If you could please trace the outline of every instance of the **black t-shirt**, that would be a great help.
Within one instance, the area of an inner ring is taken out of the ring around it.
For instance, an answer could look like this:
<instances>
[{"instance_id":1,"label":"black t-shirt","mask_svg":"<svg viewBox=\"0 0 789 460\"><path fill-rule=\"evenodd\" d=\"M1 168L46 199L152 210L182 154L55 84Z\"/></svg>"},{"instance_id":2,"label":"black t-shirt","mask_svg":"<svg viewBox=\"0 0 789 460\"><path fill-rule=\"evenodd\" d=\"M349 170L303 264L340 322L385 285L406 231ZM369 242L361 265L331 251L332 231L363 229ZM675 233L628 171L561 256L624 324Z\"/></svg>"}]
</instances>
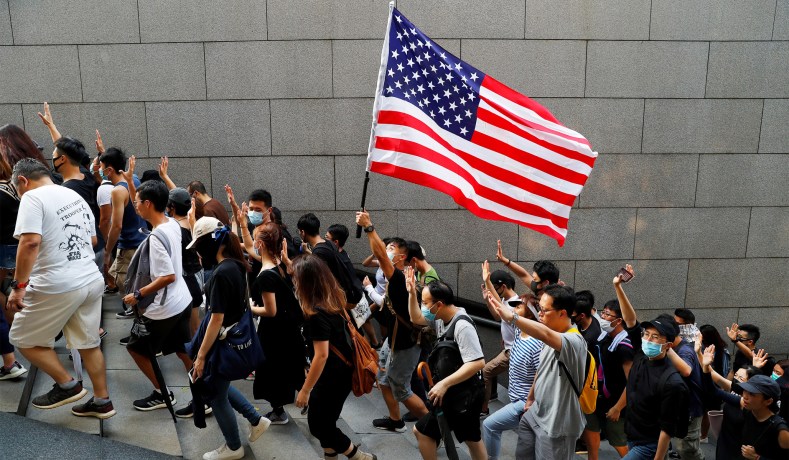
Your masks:
<instances>
[{"instance_id":1,"label":"black t-shirt","mask_svg":"<svg viewBox=\"0 0 789 460\"><path fill-rule=\"evenodd\" d=\"M752 359L750 359L745 355L737 348L734 358L732 366L732 373L735 373L744 366L752 364Z\"/></svg>"},{"instance_id":2,"label":"black t-shirt","mask_svg":"<svg viewBox=\"0 0 789 460\"><path fill-rule=\"evenodd\" d=\"M667 359L649 360L641 349L641 327L638 322L633 328L627 328L629 338L635 351L633 362L627 383L627 415L625 423L625 431L629 441L637 445L656 443L662 430L673 436L676 430L676 424L679 413L687 414L688 389L678 372L674 372L665 383L661 394L660 389L660 381L665 370L672 365Z\"/></svg>"},{"instance_id":3,"label":"black t-shirt","mask_svg":"<svg viewBox=\"0 0 789 460\"><path fill-rule=\"evenodd\" d=\"M193 275L201 270L202 268L198 255L194 248L186 249L187 245L191 243L192 239L191 231L187 228L181 227L182 253L182 266L184 275Z\"/></svg>"},{"instance_id":4,"label":"black t-shirt","mask_svg":"<svg viewBox=\"0 0 789 460\"><path fill-rule=\"evenodd\" d=\"M592 316L592 320L589 326L586 330L580 331L585 340L586 340L589 351L593 351L598 339L602 332L602 330L596 318Z\"/></svg>"},{"instance_id":5,"label":"black t-shirt","mask_svg":"<svg viewBox=\"0 0 789 460\"><path fill-rule=\"evenodd\" d=\"M261 324L270 323L278 328L287 327L298 327L304 322L302 310L294 294L292 281L286 272L286 267L282 263L279 268L273 268L260 271L250 288L251 299L258 305L264 305L262 297L264 292L274 293L276 302L276 315L273 317L261 317Z\"/></svg>"},{"instance_id":6,"label":"black t-shirt","mask_svg":"<svg viewBox=\"0 0 789 460\"><path fill-rule=\"evenodd\" d=\"M317 244L312 250L313 255L317 256L326 263L332 273L339 282L340 279L337 274L341 270L345 268L340 265L336 255L337 249L332 242L324 241Z\"/></svg>"},{"instance_id":7,"label":"black t-shirt","mask_svg":"<svg viewBox=\"0 0 789 460\"><path fill-rule=\"evenodd\" d=\"M3 216L0 220L0 244L7 245L17 245L18 241L13 236L15 228L20 200L18 193L15 188L11 185L9 181L0 181L0 216Z\"/></svg>"},{"instance_id":8,"label":"black t-shirt","mask_svg":"<svg viewBox=\"0 0 789 460\"><path fill-rule=\"evenodd\" d=\"M316 307L316 313L307 319L304 325L304 335L308 345L310 359L314 358L314 341L328 341L330 346L332 345L337 348L348 361L353 362L353 350L350 342L350 338L345 319L341 314L330 314L319 307ZM334 352L330 350L326 365L321 376L327 375L327 371L346 371L350 369Z\"/></svg>"},{"instance_id":9,"label":"black t-shirt","mask_svg":"<svg viewBox=\"0 0 789 460\"><path fill-rule=\"evenodd\" d=\"M408 305L408 295L405 276L401 270L395 268L392 276L388 281L387 290L389 298L396 313L410 326L410 315ZM398 319L389 312L387 308L383 308L388 328L388 336L390 345L394 341L394 349L399 350L410 348L415 344L411 336L412 329L408 327L401 322L398 328L398 332L396 340L393 337L395 323Z\"/></svg>"},{"instance_id":10,"label":"black t-shirt","mask_svg":"<svg viewBox=\"0 0 789 460\"><path fill-rule=\"evenodd\" d=\"M97 193L99 185L90 174L83 174L83 179L74 179L63 182L62 186L70 189L79 194L88 205L94 217L97 239L97 243L93 249L99 249L104 248L105 242L99 229L100 213L99 207L97 203Z\"/></svg>"},{"instance_id":11,"label":"black t-shirt","mask_svg":"<svg viewBox=\"0 0 789 460\"><path fill-rule=\"evenodd\" d=\"M780 431L789 431L789 426L780 416L774 415L766 420L761 422L757 421L750 411L746 411L744 417L744 421L742 441L743 445L749 445L753 446L756 452L764 459L789 459L789 449L782 449L779 444L778 437Z\"/></svg>"},{"instance_id":12,"label":"black t-shirt","mask_svg":"<svg viewBox=\"0 0 789 460\"><path fill-rule=\"evenodd\" d=\"M229 326L239 321L246 308L246 297L245 270L241 263L233 259L224 259L214 270L206 289L207 304L212 313L224 313L223 326Z\"/></svg>"},{"instance_id":13,"label":"black t-shirt","mask_svg":"<svg viewBox=\"0 0 789 460\"><path fill-rule=\"evenodd\" d=\"M635 356L635 352L629 338L625 337L617 346L613 352L608 350L614 339L607 335L604 339L597 344L592 352L595 359L601 361L603 370L603 375L598 377L599 380L603 376L603 384L598 386L598 397L597 406L601 411L606 411L615 405L621 396L626 387L627 379L623 367L624 363L632 362Z\"/></svg>"}]
</instances>

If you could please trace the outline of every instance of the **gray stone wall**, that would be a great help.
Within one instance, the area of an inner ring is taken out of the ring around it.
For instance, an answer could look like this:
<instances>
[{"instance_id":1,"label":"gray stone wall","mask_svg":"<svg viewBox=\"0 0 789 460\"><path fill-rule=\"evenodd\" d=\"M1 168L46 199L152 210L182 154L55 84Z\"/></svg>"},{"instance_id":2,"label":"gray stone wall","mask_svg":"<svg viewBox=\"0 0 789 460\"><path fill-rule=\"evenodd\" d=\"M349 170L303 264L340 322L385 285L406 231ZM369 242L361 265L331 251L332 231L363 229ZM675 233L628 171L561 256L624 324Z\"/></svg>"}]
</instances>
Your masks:
<instances>
[{"instance_id":1,"label":"gray stone wall","mask_svg":"<svg viewBox=\"0 0 789 460\"><path fill-rule=\"evenodd\" d=\"M485 0L400 0L397 7L416 24L453 53L548 107L563 123L586 135L601 155L572 216L565 248L539 234L508 224L477 219L441 194L381 176L373 175L367 204L381 233L419 239L442 274L466 297L477 297L480 261L495 258L495 239L501 238L507 255L527 265L537 258L555 258L569 284L594 290L601 302L613 296L609 281L623 262L634 261L638 278L627 287L636 306L650 314L684 305L695 310L700 323L754 322L764 329L764 345L777 354L789 352L786 330L789 299L789 0ZM351 223L360 199L375 82L388 5L383 0L199 0L0 0L0 123L20 123L43 145L49 138L35 114L49 100L61 130L91 144L94 129L100 129L109 145L118 145L141 158L139 168L152 168L161 154L170 156L175 181L203 180L220 200L224 183L232 183L243 198L252 188L267 187L292 226L303 211L316 211L324 223ZM367 253L366 240L352 240L347 249L359 260Z\"/></svg>"}]
</instances>

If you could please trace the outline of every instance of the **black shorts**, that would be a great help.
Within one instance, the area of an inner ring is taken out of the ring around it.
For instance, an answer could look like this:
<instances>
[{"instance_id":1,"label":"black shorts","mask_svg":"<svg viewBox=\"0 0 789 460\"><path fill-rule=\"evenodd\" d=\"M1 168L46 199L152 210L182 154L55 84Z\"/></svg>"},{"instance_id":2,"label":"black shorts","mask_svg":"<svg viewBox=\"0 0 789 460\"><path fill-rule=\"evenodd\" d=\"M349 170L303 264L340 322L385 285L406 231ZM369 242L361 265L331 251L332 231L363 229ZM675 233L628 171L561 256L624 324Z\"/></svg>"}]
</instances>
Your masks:
<instances>
[{"instance_id":1,"label":"black shorts","mask_svg":"<svg viewBox=\"0 0 789 460\"><path fill-rule=\"evenodd\" d=\"M468 442L476 442L481 440L481 432L479 415L482 406L481 399L479 404L472 404L479 407L473 407L461 414L453 413L445 413L445 417L449 425L450 430L454 433L455 437L459 443ZM417 421L415 428L421 433L433 439L437 442L442 438L435 407L434 409Z\"/></svg>"},{"instance_id":2,"label":"black shorts","mask_svg":"<svg viewBox=\"0 0 789 460\"><path fill-rule=\"evenodd\" d=\"M127 348L141 354L153 356L160 351L165 355L175 352L185 352L185 343L190 342L190 317L192 313L191 308L186 307L183 312L172 317L160 320L155 320L145 317L135 318L135 323L141 322L147 334L139 337L134 331L138 327L133 326L131 336Z\"/></svg>"},{"instance_id":3,"label":"black shorts","mask_svg":"<svg viewBox=\"0 0 789 460\"><path fill-rule=\"evenodd\" d=\"M184 279L189 291L190 295L192 297L191 308L197 308L201 306L203 302L203 295L200 283L197 278L199 274L184 275Z\"/></svg>"}]
</instances>

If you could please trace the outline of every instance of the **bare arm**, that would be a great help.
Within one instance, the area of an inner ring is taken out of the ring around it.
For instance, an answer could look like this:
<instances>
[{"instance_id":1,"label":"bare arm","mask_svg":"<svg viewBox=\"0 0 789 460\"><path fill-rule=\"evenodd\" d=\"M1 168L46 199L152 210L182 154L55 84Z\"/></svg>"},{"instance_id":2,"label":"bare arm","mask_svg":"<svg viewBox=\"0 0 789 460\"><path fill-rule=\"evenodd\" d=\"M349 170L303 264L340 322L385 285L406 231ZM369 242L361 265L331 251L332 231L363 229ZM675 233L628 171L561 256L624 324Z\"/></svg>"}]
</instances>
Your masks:
<instances>
[{"instance_id":1,"label":"bare arm","mask_svg":"<svg viewBox=\"0 0 789 460\"><path fill-rule=\"evenodd\" d=\"M533 279L531 275L527 270L511 260L505 257L503 253L500 240L497 240L497 259L501 262L511 271L520 278L522 282L528 286L530 286Z\"/></svg>"},{"instance_id":2,"label":"bare arm","mask_svg":"<svg viewBox=\"0 0 789 460\"><path fill-rule=\"evenodd\" d=\"M619 275L614 277L613 282L617 297L618 302L619 300L623 320L628 328L631 328L635 326L637 322L637 316L633 307L623 289L621 279ZM632 266L628 264L626 267L632 274Z\"/></svg>"},{"instance_id":3,"label":"bare arm","mask_svg":"<svg viewBox=\"0 0 789 460\"><path fill-rule=\"evenodd\" d=\"M487 291L491 293L495 293L495 287L491 281L490 276L490 269L489 262L486 260L482 265L482 274L483 282ZM500 321L501 319L495 306L496 305L487 300L486 304L490 313L494 320Z\"/></svg>"},{"instance_id":4,"label":"bare arm","mask_svg":"<svg viewBox=\"0 0 789 460\"><path fill-rule=\"evenodd\" d=\"M531 320L518 316L517 320L515 325L522 331L531 336L541 341L546 345L559 352L562 347L562 334L552 330L543 324L536 321ZM502 320L509 323L514 317L514 312L509 309L502 306L497 309Z\"/></svg>"},{"instance_id":5,"label":"bare arm","mask_svg":"<svg viewBox=\"0 0 789 460\"><path fill-rule=\"evenodd\" d=\"M325 367L326 362L328 358L330 346L328 341L313 341L314 357L312 358L309 370L302 388L299 392L296 401L296 406L302 408L306 406L309 400L309 395L317 382Z\"/></svg>"},{"instance_id":6,"label":"bare arm","mask_svg":"<svg viewBox=\"0 0 789 460\"><path fill-rule=\"evenodd\" d=\"M406 267L404 272L406 279L406 285L409 296L409 315L412 323L422 325L427 325L428 323L422 312L417 298L416 285L414 270L412 267Z\"/></svg>"},{"instance_id":7,"label":"bare arm","mask_svg":"<svg viewBox=\"0 0 789 460\"><path fill-rule=\"evenodd\" d=\"M15 275L16 279L22 282L28 282L36 259L39 252L42 238L40 234L32 233L25 233L20 236L19 241L16 259L16 264Z\"/></svg>"},{"instance_id":8,"label":"bare arm","mask_svg":"<svg viewBox=\"0 0 789 460\"><path fill-rule=\"evenodd\" d=\"M105 248L106 250L105 259L108 259L111 252L115 246L121 231L125 205L128 197L128 191L122 187L114 187L111 193L112 207L112 211L109 230Z\"/></svg>"},{"instance_id":9,"label":"bare arm","mask_svg":"<svg viewBox=\"0 0 789 460\"><path fill-rule=\"evenodd\" d=\"M159 174L162 179L165 183L169 191L176 188L176 184L172 181L168 174L169 159L166 156L161 158L159 166Z\"/></svg>"},{"instance_id":10,"label":"bare arm","mask_svg":"<svg viewBox=\"0 0 789 460\"><path fill-rule=\"evenodd\" d=\"M379 267L379 264L377 260L374 255L371 254L362 261L362 265L365 267Z\"/></svg>"},{"instance_id":11,"label":"bare arm","mask_svg":"<svg viewBox=\"0 0 789 460\"><path fill-rule=\"evenodd\" d=\"M262 295L263 306L251 306L252 313L258 316L267 317L272 317L276 316L277 311L276 298L274 292L263 292Z\"/></svg>"},{"instance_id":12,"label":"bare arm","mask_svg":"<svg viewBox=\"0 0 789 460\"><path fill-rule=\"evenodd\" d=\"M48 129L50 133L53 143L60 139L61 135L56 126L53 119L48 103L44 101L44 114L38 111L38 115L42 121Z\"/></svg>"},{"instance_id":13,"label":"bare arm","mask_svg":"<svg viewBox=\"0 0 789 460\"><path fill-rule=\"evenodd\" d=\"M654 459L657 460L663 460L666 456L668 450L671 437L667 432L661 430L659 437L657 448Z\"/></svg>"},{"instance_id":14,"label":"bare arm","mask_svg":"<svg viewBox=\"0 0 789 460\"><path fill-rule=\"evenodd\" d=\"M134 155L129 158L128 165L128 170L119 172L124 178L127 184L128 188L129 196L131 201L135 201L136 197L136 188L134 182L134 172L136 164L136 158Z\"/></svg>"},{"instance_id":15,"label":"bare arm","mask_svg":"<svg viewBox=\"0 0 789 460\"><path fill-rule=\"evenodd\" d=\"M690 376L692 372L692 367L686 362L670 347L666 356L672 364L677 370L681 376L686 378Z\"/></svg>"},{"instance_id":16,"label":"bare arm","mask_svg":"<svg viewBox=\"0 0 789 460\"><path fill-rule=\"evenodd\" d=\"M386 246L377 233L378 232L374 230L366 234L374 257L379 261L380 267L387 279L391 279L394 273L395 268L387 254ZM357 224L363 227L368 227L372 225L369 214L365 211L356 212L356 220Z\"/></svg>"},{"instance_id":17,"label":"bare arm","mask_svg":"<svg viewBox=\"0 0 789 460\"><path fill-rule=\"evenodd\" d=\"M99 230L105 240L109 237L110 226L111 222L112 209L112 205L108 204L99 207L100 212L99 219Z\"/></svg>"}]
</instances>

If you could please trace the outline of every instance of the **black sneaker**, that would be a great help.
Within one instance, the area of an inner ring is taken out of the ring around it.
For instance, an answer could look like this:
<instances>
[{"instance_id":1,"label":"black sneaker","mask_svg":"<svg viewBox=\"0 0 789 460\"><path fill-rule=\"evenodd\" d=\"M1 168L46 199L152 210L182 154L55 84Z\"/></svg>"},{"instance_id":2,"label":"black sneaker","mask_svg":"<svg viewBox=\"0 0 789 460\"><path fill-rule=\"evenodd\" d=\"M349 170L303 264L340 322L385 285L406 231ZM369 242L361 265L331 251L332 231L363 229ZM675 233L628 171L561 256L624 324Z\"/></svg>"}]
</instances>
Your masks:
<instances>
[{"instance_id":1,"label":"black sneaker","mask_svg":"<svg viewBox=\"0 0 789 460\"><path fill-rule=\"evenodd\" d=\"M119 319L133 319L135 316L134 312L132 309L128 309L116 314L116 318Z\"/></svg>"},{"instance_id":2,"label":"black sneaker","mask_svg":"<svg viewBox=\"0 0 789 460\"><path fill-rule=\"evenodd\" d=\"M134 408L141 411L149 411L158 409L167 408L166 403L162 394L154 390L149 397L133 401ZM176 402L173 393L169 392L170 399L173 406Z\"/></svg>"},{"instance_id":3,"label":"black sneaker","mask_svg":"<svg viewBox=\"0 0 789 460\"><path fill-rule=\"evenodd\" d=\"M175 411L175 415L180 418L189 418L193 417L194 413L193 408L193 401L190 401L188 405L182 408ZM212 413L212 409L209 405L205 404L204 407L204 412L206 416Z\"/></svg>"},{"instance_id":4,"label":"black sneaker","mask_svg":"<svg viewBox=\"0 0 789 460\"><path fill-rule=\"evenodd\" d=\"M406 431L405 424L403 420L395 421L388 417L373 420L374 427L379 429L384 430L401 433Z\"/></svg>"},{"instance_id":5,"label":"black sneaker","mask_svg":"<svg viewBox=\"0 0 789 460\"><path fill-rule=\"evenodd\" d=\"M116 414L111 401L109 401L105 404L101 405L95 403L92 396L87 403L74 406L71 411L73 415L84 417L94 417L102 419L110 418Z\"/></svg>"},{"instance_id":6,"label":"black sneaker","mask_svg":"<svg viewBox=\"0 0 789 460\"><path fill-rule=\"evenodd\" d=\"M21 365L18 361L15 361L10 368L0 365L0 380L14 379L28 372L28 370Z\"/></svg>"},{"instance_id":7,"label":"black sneaker","mask_svg":"<svg viewBox=\"0 0 789 460\"><path fill-rule=\"evenodd\" d=\"M108 294L114 294L119 292L119 288L117 286L114 288L110 288L109 286L105 285L105 290L104 288L103 294L107 295Z\"/></svg>"},{"instance_id":8,"label":"black sneaker","mask_svg":"<svg viewBox=\"0 0 789 460\"><path fill-rule=\"evenodd\" d=\"M66 390L62 389L57 383L53 384L53 388L47 393L34 398L31 403L35 407L41 409L53 409L69 403L77 401L89 393L83 388L82 384L78 382L73 388Z\"/></svg>"},{"instance_id":9,"label":"black sneaker","mask_svg":"<svg viewBox=\"0 0 789 460\"><path fill-rule=\"evenodd\" d=\"M403 422L409 422L407 423L415 422L419 420L419 418L414 415L409 411L402 418Z\"/></svg>"},{"instance_id":10,"label":"black sneaker","mask_svg":"<svg viewBox=\"0 0 789 460\"><path fill-rule=\"evenodd\" d=\"M120 345L125 346L127 346L129 342L131 337L129 336L128 336L121 338L119 341Z\"/></svg>"}]
</instances>

